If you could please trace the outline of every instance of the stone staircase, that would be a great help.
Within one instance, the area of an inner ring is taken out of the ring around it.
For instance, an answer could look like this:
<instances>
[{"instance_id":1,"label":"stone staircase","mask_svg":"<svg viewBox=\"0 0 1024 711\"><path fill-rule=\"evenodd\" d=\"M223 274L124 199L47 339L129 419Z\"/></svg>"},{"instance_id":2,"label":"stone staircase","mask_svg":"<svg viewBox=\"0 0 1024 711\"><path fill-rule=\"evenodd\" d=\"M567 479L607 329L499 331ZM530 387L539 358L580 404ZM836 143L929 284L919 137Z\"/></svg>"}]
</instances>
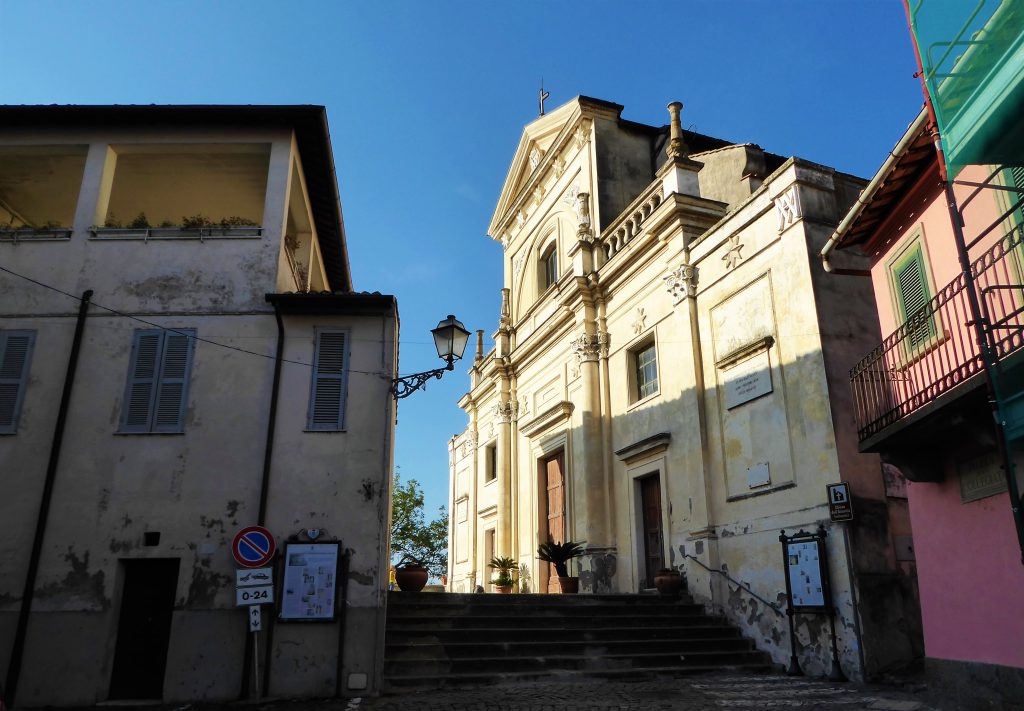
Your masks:
<instances>
[{"instance_id":1,"label":"stone staircase","mask_svg":"<svg viewBox=\"0 0 1024 711\"><path fill-rule=\"evenodd\" d=\"M772 663L722 617L706 615L702 607L687 600L671 600L652 595L517 595L389 592L384 674L384 691L431 688L460 683L483 683L554 676L587 676L616 677L671 673L675 674L742 669L750 671L769 671Z\"/></svg>"}]
</instances>

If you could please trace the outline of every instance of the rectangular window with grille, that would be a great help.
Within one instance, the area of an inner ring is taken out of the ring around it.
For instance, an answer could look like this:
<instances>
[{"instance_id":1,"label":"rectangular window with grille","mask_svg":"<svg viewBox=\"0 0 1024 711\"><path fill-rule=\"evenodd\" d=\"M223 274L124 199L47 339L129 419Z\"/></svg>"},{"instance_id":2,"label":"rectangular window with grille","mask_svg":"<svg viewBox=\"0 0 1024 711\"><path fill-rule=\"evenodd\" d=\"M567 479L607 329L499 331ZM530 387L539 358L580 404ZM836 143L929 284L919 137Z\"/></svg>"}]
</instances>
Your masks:
<instances>
[{"instance_id":1,"label":"rectangular window with grille","mask_svg":"<svg viewBox=\"0 0 1024 711\"><path fill-rule=\"evenodd\" d=\"M0 334L0 434L15 434L28 380L30 363L35 337L35 331L19 330L2 330Z\"/></svg>"},{"instance_id":2,"label":"rectangular window with grille","mask_svg":"<svg viewBox=\"0 0 1024 711\"><path fill-rule=\"evenodd\" d=\"M184 419L187 406L188 389L195 345L195 329L141 329L135 331L121 420L120 433L180 433L184 431Z\"/></svg>"},{"instance_id":3,"label":"rectangular window with grille","mask_svg":"<svg viewBox=\"0 0 1024 711\"><path fill-rule=\"evenodd\" d=\"M892 266L892 281L895 287L900 318L906 329L904 342L911 356L915 350L928 344L936 335L935 319L930 302L931 298L925 263L919 242Z\"/></svg>"},{"instance_id":4,"label":"rectangular window with grille","mask_svg":"<svg viewBox=\"0 0 1024 711\"><path fill-rule=\"evenodd\" d=\"M347 392L348 356L349 335L347 331L317 328L316 333L314 360L307 426L307 430L324 431L341 431L345 429L345 405Z\"/></svg>"},{"instance_id":5,"label":"rectangular window with grille","mask_svg":"<svg viewBox=\"0 0 1024 711\"><path fill-rule=\"evenodd\" d=\"M635 400L643 399L658 392L658 374L655 345L653 342L633 352L636 387L636 395Z\"/></svg>"}]
</instances>

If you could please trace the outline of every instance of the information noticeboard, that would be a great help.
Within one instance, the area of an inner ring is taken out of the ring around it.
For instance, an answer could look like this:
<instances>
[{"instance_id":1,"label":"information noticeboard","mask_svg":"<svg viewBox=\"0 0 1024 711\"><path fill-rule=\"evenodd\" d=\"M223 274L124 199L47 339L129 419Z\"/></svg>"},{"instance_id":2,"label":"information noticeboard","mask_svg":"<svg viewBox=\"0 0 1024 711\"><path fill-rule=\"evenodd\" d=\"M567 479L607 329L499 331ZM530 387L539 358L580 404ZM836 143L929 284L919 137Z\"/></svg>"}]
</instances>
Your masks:
<instances>
[{"instance_id":1,"label":"information noticeboard","mask_svg":"<svg viewBox=\"0 0 1024 711\"><path fill-rule=\"evenodd\" d=\"M339 549L338 541L317 543L290 543L286 545L284 560L284 571L279 619L283 621L333 621L336 614L337 576Z\"/></svg>"},{"instance_id":2,"label":"information noticeboard","mask_svg":"<svg viewBox=\"0 0 1024 711\"><path fill-rule=\"evenodd\" d=\"M822 541L818 538L799 540L785 542L786 558L786 573L788 580L792 607L796 610L822 610L828 607L827 584L823 567L825 563Z\"/></svg>"}]
</instances>

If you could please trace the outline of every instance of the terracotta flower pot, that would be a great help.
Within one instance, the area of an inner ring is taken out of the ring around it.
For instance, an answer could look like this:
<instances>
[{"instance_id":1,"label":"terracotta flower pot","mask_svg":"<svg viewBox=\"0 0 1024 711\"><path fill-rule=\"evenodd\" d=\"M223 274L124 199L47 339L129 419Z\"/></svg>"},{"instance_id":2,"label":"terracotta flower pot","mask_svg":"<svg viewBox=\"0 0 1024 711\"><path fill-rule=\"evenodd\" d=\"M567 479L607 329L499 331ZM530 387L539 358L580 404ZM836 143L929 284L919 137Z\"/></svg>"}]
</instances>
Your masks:
<instances>
[{"instance_id":1,"label":"terracotta flower pot","mask_svg":"<svg viewBox=\"0 0 1024 711\"><path fill-rule=\"evenodd\" d=\"M578 593L579 587L579 577L565 577L559 576L558 578L560 589L562 594L574 594Z\"/></svg>"},{"instance_id":2,"label":"terracotta flower pot","mask_svg":"<svg viewBox=\"0 0 1024 711\"><path fill-rule=\"evenodd\" d=\"M682 585L682 581L678 571L669 569L661 569L655 574L654 579L655 586L660 594L667 597L678 597Z\"/></svg>"},{"instance_id":3,"label":"terracotta flower pot","mask_svg":"<svg viewBox=\"0 0 1024 711\"><path fill-rule=\"evenodd\" d=\"M502 594L510 594L512 590L512 585L495 585L495 592Z\"/></svg>"},{"instance_id":4,"label":"terracotta flower pot","mask_svg":"<svg viewBox=\"0 0 1024 711\"><path fill-rule=\"evenodd\" d=\"M422 590L426 584L428 577L428 573L427 569L420 566L409 566L396 569L395 573L396 583L401 591L410 592L418 592Z\"/></svg>"}]
</instances>

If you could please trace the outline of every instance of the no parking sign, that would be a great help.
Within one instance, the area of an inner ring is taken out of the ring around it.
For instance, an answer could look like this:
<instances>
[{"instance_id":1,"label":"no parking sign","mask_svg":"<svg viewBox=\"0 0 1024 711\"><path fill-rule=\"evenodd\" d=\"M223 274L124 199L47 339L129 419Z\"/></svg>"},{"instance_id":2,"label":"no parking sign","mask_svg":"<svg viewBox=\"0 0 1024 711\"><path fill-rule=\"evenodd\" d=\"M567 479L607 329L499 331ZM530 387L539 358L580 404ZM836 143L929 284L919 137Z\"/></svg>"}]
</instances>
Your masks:
<instances>
[{"instance_id":1,"label":"no parking sign","mask_svg":"<svg viewBox=\"0 0 1024 711\"><path fill-rule=\"evenodd\" d=\"M276 550L276 544L274 538L267 529L260 526L251 526L243 529L236 534L232 544L232 553L235 560L239 565L248 568L258 568L263 566L272 559Z\"/></svg>"}]
</instances>

